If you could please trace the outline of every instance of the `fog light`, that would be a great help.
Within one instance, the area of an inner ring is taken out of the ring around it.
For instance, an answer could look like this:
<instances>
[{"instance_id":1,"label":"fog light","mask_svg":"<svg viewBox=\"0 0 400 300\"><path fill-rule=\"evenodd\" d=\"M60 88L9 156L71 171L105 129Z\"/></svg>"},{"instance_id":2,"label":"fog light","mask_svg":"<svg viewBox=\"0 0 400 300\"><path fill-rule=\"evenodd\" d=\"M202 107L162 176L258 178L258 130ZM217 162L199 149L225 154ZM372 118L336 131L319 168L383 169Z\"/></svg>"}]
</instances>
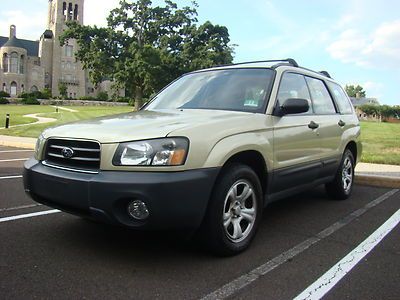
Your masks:
<instances>
[{"instance_id":1,"label":"fog light","mask_svg":"<svg viewBox=\"0 0 400 300\"><path fill-rule=\"evenodd\" d=\"M129 203L127 208L128 210L129 215L136 219L141 220L147 219L149 215L149 211L146 205L143 201L138 200L134 200Z\"/></svg>"}]
</instances>

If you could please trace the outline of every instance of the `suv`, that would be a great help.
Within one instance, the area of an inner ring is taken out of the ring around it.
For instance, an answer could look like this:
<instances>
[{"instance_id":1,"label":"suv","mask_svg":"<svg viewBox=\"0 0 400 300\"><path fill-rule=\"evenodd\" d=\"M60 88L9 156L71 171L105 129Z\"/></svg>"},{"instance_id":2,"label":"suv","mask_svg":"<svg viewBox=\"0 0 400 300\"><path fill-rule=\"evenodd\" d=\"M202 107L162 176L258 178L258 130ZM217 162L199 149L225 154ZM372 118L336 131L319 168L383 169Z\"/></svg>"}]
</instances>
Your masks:
<instances>
[{"instance_id":1,"label":"suv","mask_svg":"<svg viewBox=\"0 0 400 300\"><path fill-rule=\"evenodd\" d=\"M38 139L34 157L25 163L24 174L25 191L36 201L72 214L138 229L195 229L211 249L221 254L233 255L247 248L254 236L261 219L264 207L271 202L324 183L327 191L334 199L347 199L352 192L355 164L361 153L360 126L350 101L343 89L325 72L317 72L300 67L293 59L244 63L207 69L185 74L166 87L138 112L77 122L45 130Z\"/></svg>"}]
</instances>

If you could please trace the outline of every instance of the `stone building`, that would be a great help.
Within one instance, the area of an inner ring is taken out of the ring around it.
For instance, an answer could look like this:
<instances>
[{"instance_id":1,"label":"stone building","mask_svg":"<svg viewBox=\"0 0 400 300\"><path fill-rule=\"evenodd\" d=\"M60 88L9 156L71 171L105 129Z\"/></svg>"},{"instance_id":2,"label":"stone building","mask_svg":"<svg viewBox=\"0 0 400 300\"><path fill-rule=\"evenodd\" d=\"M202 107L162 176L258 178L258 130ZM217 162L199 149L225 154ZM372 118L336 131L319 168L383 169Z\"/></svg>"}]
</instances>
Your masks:
<instances>
[{"instance_id":1,"label":"stone building","mask_svg":"<svg viewBox=\"0 0 400 300\"><path fill-rule=\"evenodd\" d=\"M380 122L383 118L381 116L377 114L369 115L360 109L363 105L376 105L376 106L380 105L378 99L374 98L368 98L362 97L358 94L357 93L356 97L350 97L350 99L354 107L359 120L372 121L376 121Z\"/></svg>"},{"instance_id":2,"label":"stone building","mask_svg":"<svg viewBox=\"0 0 400 300\"><path fill-rule=\"evenodd\" d=\"M96 96L97 92L104 91L110 93L111 86L110 82L104 82L95 88L88 78L88 72L82 69L82 64L75 58L74 53L77 49L77 44L75 40L69 40L66 46L60 46L59 37L66 28L66 21L73 21L83 24L84 6L84 0L49 0L48 7L48 14L47 27L38 41L34 41L17 38L16 26L11 24L9 37L0 37L0 89L7 92L14 98L21 93L42 90L48 87L52 92L53 96L59 96L59 84L65 84L67 88L68 97L77 98L84 96Z\"/></svg>"}]
</instances>

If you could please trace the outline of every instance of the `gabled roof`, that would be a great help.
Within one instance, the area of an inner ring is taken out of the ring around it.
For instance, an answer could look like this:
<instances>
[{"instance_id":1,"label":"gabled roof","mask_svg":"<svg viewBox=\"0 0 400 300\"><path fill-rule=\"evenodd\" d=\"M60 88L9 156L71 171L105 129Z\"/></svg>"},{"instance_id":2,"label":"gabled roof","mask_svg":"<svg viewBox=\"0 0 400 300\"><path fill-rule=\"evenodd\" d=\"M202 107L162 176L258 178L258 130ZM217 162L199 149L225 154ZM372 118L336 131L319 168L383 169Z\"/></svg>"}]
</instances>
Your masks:
<instances>
[{"instance_id":1,"label":"gabled roof","mask_svg":"<svg viewBox=\"0 0 400 300\"><path fill-rule=\"evenodd\" d=\"M4 46L17 47L23 48L27 50L28 57L29 56L35 56L35 57L39 56L39 41L35 41L20 39L18 39L14 37L10 39L9 38L0 36L0 48Z\"/></svg>"},{"instance_id":2,"label":"gabled roof","mask_svg":"<svg viewBox=\"0 0 400 300\"><path fill-rule=\"evenodd\" d=\"M380 104L378 100L375 98L362 98L350 97L350 99L354 107L356 107L364 105L378 105Z\"/></svg>"}]
</instances>

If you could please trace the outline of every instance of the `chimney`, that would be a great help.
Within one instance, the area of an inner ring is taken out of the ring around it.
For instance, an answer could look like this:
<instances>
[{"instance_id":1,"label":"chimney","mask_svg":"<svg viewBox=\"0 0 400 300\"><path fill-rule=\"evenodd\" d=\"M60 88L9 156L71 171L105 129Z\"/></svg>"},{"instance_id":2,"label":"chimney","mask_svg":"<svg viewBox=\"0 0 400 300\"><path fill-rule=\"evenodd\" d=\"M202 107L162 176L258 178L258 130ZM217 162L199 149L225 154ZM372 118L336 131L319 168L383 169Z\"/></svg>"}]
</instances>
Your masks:
<instances>
[{"instance_id":1,"label":"chimney","mask_svg":"<svg viewBox=\"0 0 400 300\"><path fill-rule=\"evenodd\" d=\"M9 39L15 38L16 36L16 27L15 25L11 25L10 28L10 32Z\"/></svg>"},{"instance_id":2,"label":"chimney","mask_svg":"<svg viewBox=\"0 0 400 300\"><path fill-rule=\"evenodd\" d=\"M359 99L361 98L361 95L358 91L356 94L356 98Z\"/></svg>"}]
</instances>

